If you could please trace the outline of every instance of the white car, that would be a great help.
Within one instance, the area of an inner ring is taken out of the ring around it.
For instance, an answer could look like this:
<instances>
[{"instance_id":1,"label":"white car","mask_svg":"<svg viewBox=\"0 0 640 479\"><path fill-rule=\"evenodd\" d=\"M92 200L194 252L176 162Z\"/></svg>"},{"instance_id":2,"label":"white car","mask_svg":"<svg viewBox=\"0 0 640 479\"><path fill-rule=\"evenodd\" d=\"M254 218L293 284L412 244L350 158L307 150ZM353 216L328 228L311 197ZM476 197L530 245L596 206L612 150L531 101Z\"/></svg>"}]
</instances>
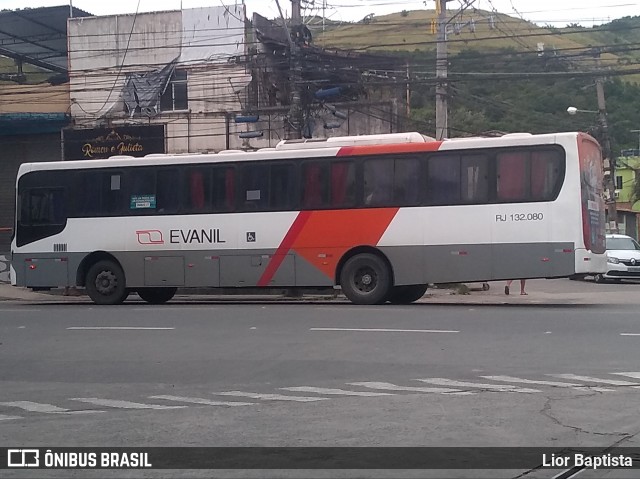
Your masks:
<instances>
[{"instance_id":1,"label":"white car","mask_svg":"<svg viewBox=\"0 0 640 479\"><path fill-rule=\"evenodd\" d=\"M635 279L640 279L640 244L635 240L629 236L617 234L606 234L607 273L603 274L598 274L593 277L596 282L604 282L608 280Z\"/></svg>"}]
</instances>

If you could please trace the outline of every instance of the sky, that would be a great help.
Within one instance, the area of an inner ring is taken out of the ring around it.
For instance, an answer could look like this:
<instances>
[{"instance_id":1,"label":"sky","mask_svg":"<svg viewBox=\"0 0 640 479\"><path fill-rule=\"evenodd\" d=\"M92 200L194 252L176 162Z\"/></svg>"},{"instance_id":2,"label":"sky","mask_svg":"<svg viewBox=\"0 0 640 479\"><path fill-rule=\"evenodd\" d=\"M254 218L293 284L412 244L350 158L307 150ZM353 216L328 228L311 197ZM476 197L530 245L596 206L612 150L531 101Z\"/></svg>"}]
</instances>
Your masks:
<instances>
[{"instance_id":1,"label":"sky","mask_svg":"<svg viewBox=\"0 0 640 479\"><path fill-rule=\"evenodd\" d=\"M626 16L640 16L640 0L475 0L474 7L484 10L496 11L528 20L541 25L550 25L561 27L571 23L578 23L585 26L593 26ZM0 0L0 9L36 8L45 6L72 5L95 15L135 13L137 8L142 12L225 5L241 3L241 0L51 0ZM357 21L369 14L382 15L406 10L435 9L435 0L302 0L304 4L315 4L315 13L321 14L323 4L326 4L326 17L334 20ZM271 19L279 16L276 0L245 0L248 16L256 12ZM457 9L463 0L449 0L448 9ZM286 13L290 10L290 0L280 0L280 4ZM313 11L307 6L307 12Z\"/></svg>"}]
</instances>

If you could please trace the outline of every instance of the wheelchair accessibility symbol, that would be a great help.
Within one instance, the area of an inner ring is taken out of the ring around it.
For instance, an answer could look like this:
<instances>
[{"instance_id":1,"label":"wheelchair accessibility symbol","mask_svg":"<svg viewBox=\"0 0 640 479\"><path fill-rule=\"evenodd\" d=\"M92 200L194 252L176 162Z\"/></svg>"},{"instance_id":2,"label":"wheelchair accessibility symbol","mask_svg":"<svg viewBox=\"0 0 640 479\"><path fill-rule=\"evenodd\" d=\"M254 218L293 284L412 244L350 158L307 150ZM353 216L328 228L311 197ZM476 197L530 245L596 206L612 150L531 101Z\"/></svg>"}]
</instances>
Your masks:
<instances>
[{"instance_id":1,"label":"wheelchair accessibility symbol","mask_svg":"<svg viewBox=\"0 0 640 479\"><path fill-rule=\"evenodd\" d=\"M254 232L247 232L246 235L246 241L249 242L255 242L256 240L256 233Z\"/></svg>"}]
</instances>

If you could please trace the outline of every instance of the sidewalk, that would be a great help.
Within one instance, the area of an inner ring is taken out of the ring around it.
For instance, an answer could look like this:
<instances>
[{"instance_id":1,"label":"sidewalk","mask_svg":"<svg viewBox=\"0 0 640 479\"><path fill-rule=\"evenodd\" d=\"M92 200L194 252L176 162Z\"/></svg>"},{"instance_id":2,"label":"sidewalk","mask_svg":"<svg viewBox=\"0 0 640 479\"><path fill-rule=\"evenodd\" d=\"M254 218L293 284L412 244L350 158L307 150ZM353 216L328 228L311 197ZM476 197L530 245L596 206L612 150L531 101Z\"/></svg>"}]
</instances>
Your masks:
<instances>
[{"instance_id":1,"label":"sidewalk","mask_svg":"<svg viewBox=\"0 0 640 479\"><path fill-rule=\"evenodd\" d=\"M624 304L640 304L640 295L629 291L602 291L594 294L593 289L585 285L583 292L548 291L550 285L545 285L544 281L566 281L564 280L535 280L527 282L528 296L519 296L517 287L515 293L508 296L504 294L504 282L491 283L489 291L483 291L479 285L475 283L469 286L468 294L461 294L458 289L430 288L422 299L418 303L446 304L495 305L539 304L554 305L584 304L599 305ZM335 298L328 294L306 294L298 298L294 298L276 294L268 295L231 294L233 295L203 294L201 290L189 295L189 290L183 290L184 294L177 294L172 301L181 302L210 301L243 302L328 302L349 303L341 294ZM46 292L34 292L29 289L16 287L0 282L0 301L15 301L23 303L93 303L85 293L79 296L62 296L62 288ZM132 294L128 300L142 301L136 296ZM580 282L575 286L580 290Z\"/></svg>"}]
</instances>

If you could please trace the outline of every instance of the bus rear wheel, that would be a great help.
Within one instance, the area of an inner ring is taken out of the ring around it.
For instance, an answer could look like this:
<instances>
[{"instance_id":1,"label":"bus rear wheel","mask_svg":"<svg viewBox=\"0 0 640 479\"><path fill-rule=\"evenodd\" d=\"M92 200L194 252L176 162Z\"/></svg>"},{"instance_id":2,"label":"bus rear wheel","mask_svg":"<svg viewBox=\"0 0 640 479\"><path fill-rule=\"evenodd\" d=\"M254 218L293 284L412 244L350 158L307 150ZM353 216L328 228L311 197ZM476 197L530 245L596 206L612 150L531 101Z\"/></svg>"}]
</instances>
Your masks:
<instances>
[{"instance_id":1,"label":"bus rear wheel","mask_svg":"<svg viewBox=\"0 0 640 479\"><path fill-rule=\"evenodd\" d=\"M177 287L157 287L155 288L142 288L137 290L137 294L145 301L152 304L160 304L165 303L173 298L177 290Z\"/></svg>"},{"instance_id":2,"label":"bus rear wheel","mask_svg":"<svg viewBox=\"0 0 640 479\"><path fill-rule=\"evenodd\" d=\"M389 294L392 285L391 274L390 270L386 262L380 257L374 254L364 253L351 257L345 264L340 275L340 279L342 290L347 298L353 303L367 305L383 303Z\"/></svg>"},{"instance_id":3,"label":"bus rear wheel","mask_svg":"<svg viewBox=\"0 0 640 479\"><path fill-rule=\"evenodd\" d=\"M393 304L409 304L421 298L427 292L428 285L409 285L407 286L397 286L393 288L387 300Z\"/></svg>"},{"instance_id":4,"label":"bus rear wheel","mask_svg":"<svg viewBox=\"0 0 640 479\"><path fill-rule=\"evenodd\" d=\"M125 277L123 270L118 264L110 260L99 261L89 268L86 278L86 290L91 299L97 304L106 305L121 304L127 297L129 292L127 291Z\"/></svg>"}]
</instances>

